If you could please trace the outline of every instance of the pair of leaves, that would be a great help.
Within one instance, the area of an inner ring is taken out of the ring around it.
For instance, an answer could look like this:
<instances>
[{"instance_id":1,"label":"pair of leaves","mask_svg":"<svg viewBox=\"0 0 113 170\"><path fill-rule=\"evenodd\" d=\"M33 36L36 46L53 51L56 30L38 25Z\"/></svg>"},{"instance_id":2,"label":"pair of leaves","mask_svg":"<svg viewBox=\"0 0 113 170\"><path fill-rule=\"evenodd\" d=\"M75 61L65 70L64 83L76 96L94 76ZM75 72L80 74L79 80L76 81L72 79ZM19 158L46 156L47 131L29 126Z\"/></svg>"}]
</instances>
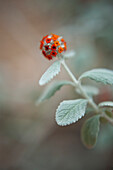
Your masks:
<instances>
[{"instance_id":1,"label":"pair of leaves","mask_svg":"<svg viewBox=\"0 0 113 170\"><path fill-rule=\"evenodd\" d=\"M68 125L74 123L80 119L80 118L84 116L86 110L87 104L88 101L84 99L77 99L79 100L75 100L63 101L59 106L56 113L56 118L57 124L63 126ZM85 146L89 148L93 148L95 146L97 139L99 131L100 123L99 118L100 120L100 118L99 114L88 119L84 124L82 128L81 134L82 138L82 140Z\"/></svg>"},{"instance_id":2,"label":"pair of leaves","mask_svg":"<svg viewBox=\"0 0 113 170\"><path fill-rule=\"evenodd\" d=\"M87 104L88 101L84 99L79 99L77 100L63 101L59 106L56 113L56 120L58 124L59 125L63 126L68 125L72 123L74 123L80 119L80 118L84 116L86 110ZM81 133L82 140L85 146L89 148L91 148L95 146L97 139L99 131L100 123L99 119L100 117L101 116L97 115L95 116L94 116L85 121L85 122L82 128Z\"/></svg>"},{"instance_id":3,"label":"pair of leaves","mask_svg":"<svg viewBox=\"0 0 113 170\"><path fill-rule=\"evenodd\" d=\"M85 99L80 99L76 100L69 100L61 102L61 103L58 108L56 112L56 118L57 124L63 126L68 125L74 123L79 119L84 116L86 109L88 101ZM56 91L60 89L61 87L65 85L69 85L73 83L72 82L66 81L58 81L53 83L47 88L46 89L42 96L38 99L37 104L48 99L54 95Z\"/></svg>"},{"instance_id":4,"label":"pair of leaves","mask_svg":"<svg viewBox=\"0 0 113 170\"><path fill-rule=\"evenodd\" d=\"M79 77L79 81L80 81L84 78L86 78L86 77L101 83L113 85L113 71L106 69L94 69L89 71L88 71L84 73ZM61 62L59 61L57 61L53 63L47 70L43 75L40 80L39 83L41 85L43 85L47 83L55 76L60 72Z\"/></svg>"}]
</instances>

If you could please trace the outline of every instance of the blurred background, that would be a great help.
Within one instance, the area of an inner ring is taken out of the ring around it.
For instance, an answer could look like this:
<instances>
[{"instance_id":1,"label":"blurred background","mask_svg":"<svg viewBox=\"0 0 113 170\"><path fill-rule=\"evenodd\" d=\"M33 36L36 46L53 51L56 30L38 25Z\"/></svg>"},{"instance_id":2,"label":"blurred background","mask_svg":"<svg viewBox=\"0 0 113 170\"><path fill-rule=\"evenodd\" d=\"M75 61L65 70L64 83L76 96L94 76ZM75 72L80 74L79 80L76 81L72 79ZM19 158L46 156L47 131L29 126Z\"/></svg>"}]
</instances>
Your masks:
<instances>
[{"instance_id":1,"label":"blurred background","mask_svg":"<svg viewBox=\"0 0 113 170\"><path fill-rule=\"evenodd\" d=\"M85 169L90 170L113 170L113 127L107 124L103 126L102 124L96 147L91 150L89 150L83 146L80 137L80 130L85 118L84 118L75 124L65 127L59 127L55 121L55 111L61 101L65 99L73 99L77 98L77 95L73 93L73 89L69 87L64 87L59 91L50 99L37 107L35 102L43 91L45 87L40 87L38 83L41 76L44 72L52 63L44 58L39 49L40 41L45 34L54 33L63 36L67 43L68 50L74 49L76 52L76 57L67 62L77 77L83 72L93 68L99 67L104 68L113 69L113 0L107 0L40 0L0 0L0 170L73 170L81 170ZM99 86L101 85L96 83L94 84L100 88L100 94L94 98L96 103L107 100L113 100L113 88L108 86ZM62 72L55 79L69 79L62 68ZM89 80L89 83L93 84L95 83Z\"/></svg>"}]
</instances>

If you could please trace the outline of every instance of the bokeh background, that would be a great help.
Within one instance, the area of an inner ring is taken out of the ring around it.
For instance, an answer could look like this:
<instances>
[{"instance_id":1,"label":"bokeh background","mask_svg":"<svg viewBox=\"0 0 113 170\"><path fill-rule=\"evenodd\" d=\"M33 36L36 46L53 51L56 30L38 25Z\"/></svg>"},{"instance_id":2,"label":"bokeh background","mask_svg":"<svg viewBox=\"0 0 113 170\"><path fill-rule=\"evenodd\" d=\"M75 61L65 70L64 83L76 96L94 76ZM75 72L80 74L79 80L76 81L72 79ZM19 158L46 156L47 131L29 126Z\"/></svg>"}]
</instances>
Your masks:
<instances>
[{"instance_id":1,"label":"bokeh background","mask_svg":"<svg viewBox=\"0 0 113 170\"><path fill-rule=\"evenodd\" d=\"M35 102L43 91L45 87L40 87L38 83L41 76L44 72L51 64L51 62L46 60L42 55L39 49L40 41L44 35L51 33L62 35L67 42L68 50L74 49L76 52L76 57L67 62L75 75L78 76L83 72L90 69L98 67L113 69L113 0L29 0L0 0L0 170L73 170L81 170L85 169L90 170L113 170L113 128L109 125L101 125L101 129L96 147L91 150L89 150L83 146L80 137L80 130L85 119L84 118L75 124L65 127L59 127L55 121L55 111L60 102L65 99L73 99L77 98L77 95L73 93L73 89L69 87L64 87L59 91L51 99L36 107ZM113 88L108 86L101 86L96 83L95 84L100 90L100 95L95 97L95 101L98 102L106 100L113 100ZM68 79L68 77L63 69L61 72L55 79ZM95 83L90 81L88 82L93 84Z\"/></svg>"}]
</instances>

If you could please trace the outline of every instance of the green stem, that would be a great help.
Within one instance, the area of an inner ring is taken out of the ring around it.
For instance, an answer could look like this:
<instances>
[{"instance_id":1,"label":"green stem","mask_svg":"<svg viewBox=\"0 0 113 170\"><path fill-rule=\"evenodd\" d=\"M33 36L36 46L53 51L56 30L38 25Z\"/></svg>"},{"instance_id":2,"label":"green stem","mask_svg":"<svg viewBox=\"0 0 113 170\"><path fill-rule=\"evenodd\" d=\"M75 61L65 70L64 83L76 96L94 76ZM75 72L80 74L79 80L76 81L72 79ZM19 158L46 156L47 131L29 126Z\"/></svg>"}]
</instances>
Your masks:
<instances>
[{"instance_id":1,"label":"green stem","mask_svg":"<svg viewBox=\"0 0 113 170\"><path fill-rule=\"evenodd\" d=\"M89 104L93 107L97 114L99 111L98 107L94 102L87 94L83 89L81 85L75 77L66 64L64 60L61 61L61 62L68 74L73 81L75 85L75 87L79 89L81 93L82 96L87 99Z\"/></svg>"},{"instance_id":2,"label":"green stem","mask_svg":"<svg viewBox=\"0 0 113 170\"><path fill-rule=\"evenodd\" d=\"M88 100L89 104L93 107L97 114L99 111L99 109L95 102L94 102L92 98L91 99L83 89L80 83L79 82L79 87L78 87L80 91L82 96Z\"/></svg>"},{"instance_id":3,"label":"green stem","mask_svg":"<svg viewBox=\"0 0 113 170\"><path fill-rule=\"evenodd\" d=\"M109 123L111 123L113 126L113 119L112 119L104 113L103 114L102 112L101 117L104 117L107 121L108 119Z\"/></svg>"},{"instance_id":4,"label":"green stem","mask_svg":"<svg viewBox=\"0 0 113 170\"><path fill-rule=\"evenodd\" d=\"M77 80L70 70L66 64L64 60L61 61L61 62L68 74L73 81L76 87L78 86L78 81Z\"/></svg>"}]
</instances>

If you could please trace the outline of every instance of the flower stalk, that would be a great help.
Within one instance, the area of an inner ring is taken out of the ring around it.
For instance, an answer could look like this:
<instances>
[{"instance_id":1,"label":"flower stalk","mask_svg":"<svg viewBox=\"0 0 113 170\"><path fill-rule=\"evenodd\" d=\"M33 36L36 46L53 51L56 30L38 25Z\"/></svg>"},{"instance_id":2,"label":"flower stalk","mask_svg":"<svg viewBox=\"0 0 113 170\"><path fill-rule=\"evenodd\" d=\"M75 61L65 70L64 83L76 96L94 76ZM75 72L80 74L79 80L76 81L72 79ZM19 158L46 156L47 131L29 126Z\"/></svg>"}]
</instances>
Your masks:
<instances>
[{"instance_id":1,"label":"flower stalk","mask_svg":"<svg viewBox=\"0 0 113 170\"><path fill-rule=\"evenodd\" d=\"M64 60L61 61L61 62L65 69L68 74L73 81L75 85L75 87L79 89L81 93L81 94L84 98L88 100L88 103L92 106L96 113L99 113L99 109L95 102L91 99L83 89L81 84L76 78L70 70L68 66L66 64Z\"/></svg>"}]
</instances>

